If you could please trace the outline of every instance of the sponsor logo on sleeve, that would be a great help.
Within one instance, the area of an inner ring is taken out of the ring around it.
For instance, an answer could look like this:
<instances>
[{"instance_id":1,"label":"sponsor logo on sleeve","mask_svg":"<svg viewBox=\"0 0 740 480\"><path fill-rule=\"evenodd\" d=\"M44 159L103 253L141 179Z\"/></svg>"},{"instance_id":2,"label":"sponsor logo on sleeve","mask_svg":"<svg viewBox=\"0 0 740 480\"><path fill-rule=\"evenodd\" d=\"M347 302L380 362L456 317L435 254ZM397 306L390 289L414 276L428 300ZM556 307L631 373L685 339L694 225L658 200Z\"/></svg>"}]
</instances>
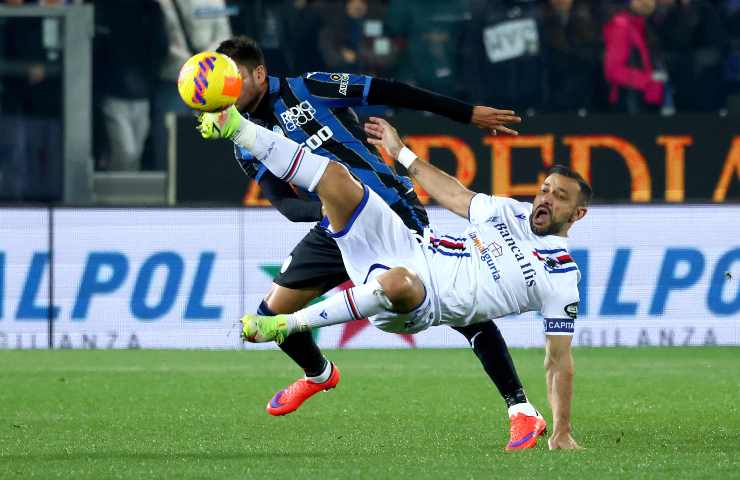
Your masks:
<instances>
[{"instance_id":1,"label":"sponsor logo on sleeve","mask_svg":"<svg viewBox=\"0 0 740 480\"><path fill-rule=\"evenodd\" d=\"M565 313L572 319L576 319L578 312L578 308L579 302L573 302L573 303L566 305L564 308Z\"/></svg>"},{"instance_id":2,"label":"sponsor logo on sleeve","mask_svg":"<svg viewBox=\"0 0 740 480\"><path fill-rule=\"evenodd\" d=\"M340 74L336 73L330 75L330 80L340 83L339 88L339 93L344 96L348 95L347 94L347 90L350 78L349 74L345 73Z\"/></svg>"}]
</instances>

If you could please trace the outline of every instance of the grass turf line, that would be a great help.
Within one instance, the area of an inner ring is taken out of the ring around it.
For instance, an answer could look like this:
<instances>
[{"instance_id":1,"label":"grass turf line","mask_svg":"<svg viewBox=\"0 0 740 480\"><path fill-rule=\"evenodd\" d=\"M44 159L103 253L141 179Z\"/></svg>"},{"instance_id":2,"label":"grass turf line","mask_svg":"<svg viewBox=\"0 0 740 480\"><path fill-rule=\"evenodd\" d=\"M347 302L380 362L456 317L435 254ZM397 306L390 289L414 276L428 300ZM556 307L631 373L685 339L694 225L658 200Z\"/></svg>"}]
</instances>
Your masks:
<instances>
[{"instance_id":1,"label":"grass turf line","mask_svg":"<svg viewBox=\"0 0 740 480\"><path fill-rule=\"evenodd\" d=\"M509 433L504 404L469 350L351 350L327 352L340 367L343 378L337 390L317 395L292 415L275 419L263 411L272 394L298 377L296 368L278 351L0 351L0 478L283 478L517 478L546 475L550 478L737 478L740 447L740 420L736 403L740 389L740 348L656 348L652 349L580 349L575 351L576 369L574 412L575 437L587 450L579 452L548 452L544 441L534 450L512 454L502 452ZM551 420L546 401L541 350L513 350L513 355L531 400Z\"/></svg>"}]
</instances>

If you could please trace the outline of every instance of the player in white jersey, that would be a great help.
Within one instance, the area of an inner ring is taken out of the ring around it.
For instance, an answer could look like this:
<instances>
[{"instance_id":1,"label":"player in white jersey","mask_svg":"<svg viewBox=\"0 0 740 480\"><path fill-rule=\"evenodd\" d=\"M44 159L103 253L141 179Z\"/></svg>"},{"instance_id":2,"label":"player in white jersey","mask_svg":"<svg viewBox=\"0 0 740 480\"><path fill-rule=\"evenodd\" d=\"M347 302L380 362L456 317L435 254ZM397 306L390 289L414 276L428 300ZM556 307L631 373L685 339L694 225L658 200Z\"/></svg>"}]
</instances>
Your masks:
<instances>
[{"instance_id":1,"label":"player in white jersey","mask_svg":"<svg viewBox=\"0 0 740 480\"><path fill-rule=\"evenodd\" d=\"M579 298L577 286L580 274L568 252L566 238L556 235L539 235L534 233L530 224L532 205L507 198L478 194L472 198L469 209L470 226L463 234L466 249L475 255L462 259L459 266L442 259L431 264L431 269L438 282L448 283L441 289L443 322L457 326L481 322L493 318L530 311L540 311L545 319L544 332L549 335L572 335L575 315Z\"/></svg>"},{"instance_id":2,"label":"player in white jersey","mask_svg":"<svg viewBox=\"0 0 740 480\"><path fill-rule=\"evenodd\" d=\"M548 441L550 449L579 447L571 435L570 410L574 374L571 343L578 302L578 270L567 251L566 236L572 224L584 217L592 192L586 181L566 167L557 167L547 176L533 205L471 192L451 176L420 160L403 145L395 129L382 119L372 117L365 127L371 143L383 147L399 161L430 195L448 210L469 219L471 226L461 235L436 237L430 234L421 239L372 191L357 181L342 165L310 152L307 148L244 119L234 108L221 113L201 115L200 128L204 138L228 138L252 152L274 175L318 194L330 223L329 233L335 238L354 287L290 315L265 316L247 315L243 318L243 337L250 342L282 341L292 333L367 317L384 331L414 333L434 325L463 326L514 313L541 311L546 335L546 372L548 395L554 417L553 433ZM534 443L547 424L529 403L530 411L521 413L532 430L520 440Z\"/></svg>"}]
</instances>

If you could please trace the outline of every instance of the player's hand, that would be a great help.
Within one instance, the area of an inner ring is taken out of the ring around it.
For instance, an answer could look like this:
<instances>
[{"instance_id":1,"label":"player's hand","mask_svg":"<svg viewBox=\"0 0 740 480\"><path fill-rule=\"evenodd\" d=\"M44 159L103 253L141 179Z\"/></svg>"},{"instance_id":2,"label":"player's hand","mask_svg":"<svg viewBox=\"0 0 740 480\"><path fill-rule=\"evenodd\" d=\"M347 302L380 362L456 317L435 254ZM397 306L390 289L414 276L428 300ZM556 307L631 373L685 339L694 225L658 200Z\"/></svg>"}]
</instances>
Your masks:
<instances>
[{"instance_id":1,"label":"player's hand","mask_svg":"<svg viewBox=\"0 0 740 480\"><path fill-rule=\"evenodd\" d=\"M573 438L569 432L560 432L556 431L548 438L548 445L550 450L563 449L571 449L580 450L582 449Z\"/></svg>"},{"instance_id":2,"label":"player's hand","mask_svg":"<svg viewBox=\"0 0 740 480\"><path fill-rule=\"evenodd\" d=\"M482 129L490 131L494 136L499 132L512 135L518 135L517 131L507 127L506 125L517 124L522 122L521 118L514 113L516 112L509 110L499 110L491 107L483 106L475 106L473 110L473 114L471 119L471 123Z\"/></svg>"},{"instance_id":3,"label":"player's hand","mask_svg":"<svg viewBox=\"0 0 740 480\"><path fill-rule=\"evenodd\" d=\"M397 159L400 151L405 147L396 129L385 120L377 117L370 117L364 125L364 129L368 136L368 142L373 145L384 148L393 159Z\"/></svg>"}]
</instances>

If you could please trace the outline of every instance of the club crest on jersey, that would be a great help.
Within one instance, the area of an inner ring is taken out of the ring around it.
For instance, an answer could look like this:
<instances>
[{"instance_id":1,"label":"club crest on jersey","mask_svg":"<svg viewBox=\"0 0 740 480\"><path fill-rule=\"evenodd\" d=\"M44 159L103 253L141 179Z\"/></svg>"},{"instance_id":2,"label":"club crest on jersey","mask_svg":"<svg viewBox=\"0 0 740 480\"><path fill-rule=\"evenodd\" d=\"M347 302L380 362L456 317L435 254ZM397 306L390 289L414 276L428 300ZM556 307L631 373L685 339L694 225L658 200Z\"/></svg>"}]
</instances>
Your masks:
<instances>
[{"instance_id":1,"label":"club crest on jersey","mask_svg":"<svg viewBox=\"0 0 740 480\"><path fill-rule=\"evenodd\" d=\"M316 110L315 109L308 100L304 100L299 104L288 109L280 114L280 117L287 131L291 132L313 120L316 114Z\"/></svg>"},{"instance_id":2,"label":"club crest on jersey","mask_svg":"<svg viewBox=\"0 0 740 480\"><path fill-rule=\"evenodd\" d=\"M503 247L494 241L490 243L489 243L486 248L491 252L493 253L494 257L499 257L504 254L503 253Z\"/></svg>"},{"instance_id":3,"label":"club crest on jersey","mask_svg":"<svg viewBox=\"0 0 740 480\"><path fill-rule=\"evenodd\" d=\"M544 269L549 273L564 273L577 270L577 266L566 249L558 248L559 249L545 250L536 249L531 253L539 260L544 263Z\"/></svg>"},{"instance_id":4,"label":"club crest on jersey","mask_svg":"<svg viewBox=\"0 0 740 480\"><path fill-rule=\"evenodd\" d=\"M271 128L273 132L282 136L285 136L285 134L281 127L277 125L275 125Z\"/></svg>"}]
</instances>

